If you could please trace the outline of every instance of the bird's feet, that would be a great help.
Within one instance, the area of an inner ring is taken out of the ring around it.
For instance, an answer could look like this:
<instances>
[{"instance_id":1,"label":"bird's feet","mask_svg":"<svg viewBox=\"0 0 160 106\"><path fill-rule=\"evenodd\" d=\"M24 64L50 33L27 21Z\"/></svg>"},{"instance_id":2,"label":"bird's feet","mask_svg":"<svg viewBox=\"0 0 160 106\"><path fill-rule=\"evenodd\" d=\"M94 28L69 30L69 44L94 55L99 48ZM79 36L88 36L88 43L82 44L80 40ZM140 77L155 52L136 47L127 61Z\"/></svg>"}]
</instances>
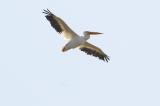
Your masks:
<instances>
[{"instance_id":1,"label":"bird's feet","mask_svg":"<svg viewBox=\"0 0 160 106\"><path fill-rule=\"evenodd\" d=\"M68 51L67 50L64 46L62 49L62 52Z\"/></svg>"}]
</instances>

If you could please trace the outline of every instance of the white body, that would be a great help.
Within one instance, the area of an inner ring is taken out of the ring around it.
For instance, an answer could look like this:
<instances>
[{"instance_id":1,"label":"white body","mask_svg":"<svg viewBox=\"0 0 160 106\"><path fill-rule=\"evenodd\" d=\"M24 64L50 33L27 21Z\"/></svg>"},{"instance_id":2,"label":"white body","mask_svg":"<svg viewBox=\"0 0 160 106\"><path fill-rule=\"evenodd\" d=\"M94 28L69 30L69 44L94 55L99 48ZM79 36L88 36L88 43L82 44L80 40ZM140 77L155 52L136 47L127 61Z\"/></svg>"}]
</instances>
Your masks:
<instances>
[{"instance_id":1,"label":"white body","mask_svg":"<svg viewBox=\"0 0 160 106\"><path fill-rule=\"evenodd\" d=\"M79 36L77 35L73 37L73 38L68 41L68 43L64 46L64 48L62 49L63 52L69 50L69 49L73 49L81 45L85 44L86 41L89 39L89 35L85 35L85 36ZM65 34L65 36L70 36ZM63 33L64 34L64 33Z\"/></svg>"}]
</instances>

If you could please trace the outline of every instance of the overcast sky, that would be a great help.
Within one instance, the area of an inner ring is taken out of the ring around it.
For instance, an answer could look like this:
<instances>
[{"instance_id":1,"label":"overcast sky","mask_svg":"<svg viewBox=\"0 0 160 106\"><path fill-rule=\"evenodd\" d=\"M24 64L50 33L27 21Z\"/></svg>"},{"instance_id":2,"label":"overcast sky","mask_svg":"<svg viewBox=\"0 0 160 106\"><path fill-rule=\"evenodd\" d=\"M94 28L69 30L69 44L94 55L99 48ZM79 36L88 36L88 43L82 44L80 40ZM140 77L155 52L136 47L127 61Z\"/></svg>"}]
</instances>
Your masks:
<instances>
[{"instance_id":1,"label":"overcast sky","mask_svg":"<svg viewBox=\"0 0 160 106\"><path fill-rule=\"evenodd\" d=\"M1 16L0 21L0 101L0 106L160 106L160 0L1 0L0 3ZM100 36L91 37L90 42L99 47L107 54L111 57L109 63L100 60L94 57L89 56L77 49L64 53L60 51L65 44L65 42L50 25L42 13L42 10L47 8L55 14L60 17L76 32L80 35L86 30L102 32L104 34Z\"/></svg>"}]
</instances>

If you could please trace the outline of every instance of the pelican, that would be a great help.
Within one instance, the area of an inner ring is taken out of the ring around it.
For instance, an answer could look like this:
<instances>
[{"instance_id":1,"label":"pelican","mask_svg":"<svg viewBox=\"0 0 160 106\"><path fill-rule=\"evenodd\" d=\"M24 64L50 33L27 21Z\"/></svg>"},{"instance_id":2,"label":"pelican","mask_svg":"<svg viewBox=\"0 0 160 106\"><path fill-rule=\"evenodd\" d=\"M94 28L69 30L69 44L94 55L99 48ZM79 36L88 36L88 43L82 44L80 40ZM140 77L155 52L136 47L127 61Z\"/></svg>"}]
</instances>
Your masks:
<instances>
[{"instance_id":1,"label":"pelican","mask_svg":"<svg viewBox=\"0 0 160 106\"><path fill-rule=\"evenodd\" d=\"M109 56L104 53L101 49L93 45L86 41L90 38L91 35L98 35L103 33L95 32L85 31L83 32L84 36L80 36L73 31L62 19L53 14L50 10L46 9L46 10L44 9L43 13L46 14L46 18L50 23L53 28L61 35L66 39L68 40L67 44L62 48L62 52L65 52L71 49L78 48L82 51L89 55L91 55L95 57L97 57L102 60L108 62L109 60Z\"/></svg>"}]
</instances>

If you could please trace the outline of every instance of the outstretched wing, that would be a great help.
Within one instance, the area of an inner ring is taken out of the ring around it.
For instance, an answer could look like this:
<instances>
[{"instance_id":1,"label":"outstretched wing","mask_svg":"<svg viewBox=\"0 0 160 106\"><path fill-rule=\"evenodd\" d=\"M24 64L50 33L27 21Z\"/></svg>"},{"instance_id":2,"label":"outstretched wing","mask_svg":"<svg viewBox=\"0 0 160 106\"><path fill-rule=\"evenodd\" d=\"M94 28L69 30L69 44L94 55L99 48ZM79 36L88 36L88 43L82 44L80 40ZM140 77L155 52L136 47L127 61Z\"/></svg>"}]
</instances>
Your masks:
<instances>
[{"instance_id":1,"label":"outstretched wing","mask_svg":"<svg viewBox=\"0 0 160 106\"><path fill-rule=\"evenodd\" d=\"M58 33L63 35L65 39L71 39L75 37L75 36L79 36L73 31L71 30L73 29L69 28L69 27L62 19L56 16L51 12L47 9L48 10L44 10L43 13L47 15L45 16L48 21L49 21L51 25Z\"/></svg>"},{"instance_id":2,"label":"outstretched wing","mask_svg":"<svg viewBox=\"0 0 160 106\"><path fill-rule=\"evenodd\" d=\"M85 44L81 45L80 45L79 49L84 52L88 54L89 55L91 55L99 58L100 59L108 62L110 60L109 57L110 56L108 56L99 48L87 42Z\"/></svg>"}]
</instances>

